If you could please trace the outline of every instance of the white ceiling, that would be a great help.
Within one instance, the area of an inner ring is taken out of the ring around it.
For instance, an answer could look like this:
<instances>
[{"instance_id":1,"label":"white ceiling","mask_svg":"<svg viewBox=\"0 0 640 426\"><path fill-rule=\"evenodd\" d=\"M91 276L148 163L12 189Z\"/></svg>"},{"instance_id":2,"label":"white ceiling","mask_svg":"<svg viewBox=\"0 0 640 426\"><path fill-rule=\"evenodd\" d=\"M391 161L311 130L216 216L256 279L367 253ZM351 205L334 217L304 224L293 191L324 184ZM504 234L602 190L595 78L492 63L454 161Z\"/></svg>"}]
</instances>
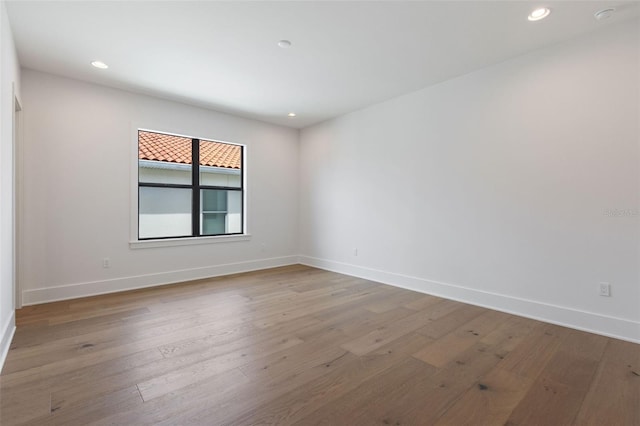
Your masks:
<instances>
[{"instance_id":1,"label":"white ceiling","mask_svg":"<svg viewBox=\"0 0 640 426\"><path fill-rule=\"evenodd\" d=\"M7 1L7 7L21 65L32 69L162 97L278 124L299 128L449 79L529 51L638 16L640 8L638 1L424 1L420 2L380 1L219 2L215 1L86 1ZM549 6L553 12L547 19L537 22L527 21L527 14L539 5ZM617 12L606 21L595 21L593 12L607 7L616 7ZM96 58L109 64L109 70L97 70L88 64ZM282 50L276 44L281 39L291 40L292 48ZM299 114L294 119L286 116L291 110Z\"/></svg>"}]
</instances>

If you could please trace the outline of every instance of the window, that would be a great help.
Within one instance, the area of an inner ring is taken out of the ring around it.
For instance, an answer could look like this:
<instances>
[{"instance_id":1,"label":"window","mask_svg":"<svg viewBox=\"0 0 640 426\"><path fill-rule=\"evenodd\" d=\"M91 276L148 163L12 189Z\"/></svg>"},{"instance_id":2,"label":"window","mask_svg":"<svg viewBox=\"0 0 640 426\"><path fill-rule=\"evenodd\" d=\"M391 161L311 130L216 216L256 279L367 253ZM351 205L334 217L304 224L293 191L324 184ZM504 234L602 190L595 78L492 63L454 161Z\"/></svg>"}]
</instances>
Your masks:
<instances>
[{"instance_id":1,"label":"window","mask_svg":"<svg viewBox=\"0 0 640 426\"><path fill-rule=\"evenodd\" d=\"M240 234L244 233L243 182L243 169L244 147L240 145L138 130L138 240Z\"/></svg>"}]
</instances>

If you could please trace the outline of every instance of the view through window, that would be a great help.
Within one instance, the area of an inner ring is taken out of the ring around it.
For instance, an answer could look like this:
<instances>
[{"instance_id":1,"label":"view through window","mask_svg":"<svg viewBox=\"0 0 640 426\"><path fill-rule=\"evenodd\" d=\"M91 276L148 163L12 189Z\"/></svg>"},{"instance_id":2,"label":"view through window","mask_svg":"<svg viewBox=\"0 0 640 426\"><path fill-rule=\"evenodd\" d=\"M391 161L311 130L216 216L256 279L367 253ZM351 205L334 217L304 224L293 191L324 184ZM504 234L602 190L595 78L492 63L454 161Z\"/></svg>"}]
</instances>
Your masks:
<instances>
[{"instance_id":1,"label":"view through window","mask_svg":"<svg viewBox=\"0 0 640 426\"><path fill-rule=\"evenodd\" d=\"M243 234L243 146L233 144L138 130L138 239L151 239Z\"/></svg>"}]
</instances>

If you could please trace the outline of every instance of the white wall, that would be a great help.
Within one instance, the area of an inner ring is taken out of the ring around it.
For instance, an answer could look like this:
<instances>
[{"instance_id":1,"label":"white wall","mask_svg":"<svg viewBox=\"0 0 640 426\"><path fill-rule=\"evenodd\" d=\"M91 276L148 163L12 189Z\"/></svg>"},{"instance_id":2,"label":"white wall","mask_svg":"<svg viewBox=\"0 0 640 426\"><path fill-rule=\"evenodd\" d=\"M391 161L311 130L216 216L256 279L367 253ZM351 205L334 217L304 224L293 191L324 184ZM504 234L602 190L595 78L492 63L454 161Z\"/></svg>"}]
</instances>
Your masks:
<instances>
[{"instance_id":1,"label":"white wall","mask_svg":"<svg viewBox=\"0 0 640 426\"><path fill-rule=\"evenodd\" d=\"M14 312L15 302L13 286L14 276L14 248L13 237L14 205L13 180L14 168L13 142L14 124L14 95L20 99L20 73L12 35L5 7L5 2L1 0L0 5L0 370L6 356L15 327L15 319Z\"/></svg>"},{"instance_id":2,"label":"white wall","mask_svg":"<svg viewBox=\"0 0 640 426\"><path fill-rule=\"evenodd\" d=\"M292 263L297 261L297 181L298 131L223 114L182 104L63 78L30 70L23 70L23 100L25 129L24 212L25 229L22 235L21 268L25 303L39 303L44 301L164 283ZM137 142L131 126L210 139L247 144L247 211L250 240L198 245L136 249L130 247L131 173L137 167ZM103 269L102 258L110 258L111 268Z\"/></svg>"},{"instance_id":3,"label":"white wall","mask_svg":"<svg viewBox=\"0 0 640 426\"><path fill-rule=\"evenodd\" d=\"M566 43L532 53L308 128L301 132L300 163L300 245L303 262L322 267L623 338L640 341L640 234L639 135L640 111L639 23L635 21L600 31ZM601 280L612 284L612 298L599 297L597 289ZM628 211L623 216L611 217L605 212L616 209Z\"/></svg>"}]
</instances>

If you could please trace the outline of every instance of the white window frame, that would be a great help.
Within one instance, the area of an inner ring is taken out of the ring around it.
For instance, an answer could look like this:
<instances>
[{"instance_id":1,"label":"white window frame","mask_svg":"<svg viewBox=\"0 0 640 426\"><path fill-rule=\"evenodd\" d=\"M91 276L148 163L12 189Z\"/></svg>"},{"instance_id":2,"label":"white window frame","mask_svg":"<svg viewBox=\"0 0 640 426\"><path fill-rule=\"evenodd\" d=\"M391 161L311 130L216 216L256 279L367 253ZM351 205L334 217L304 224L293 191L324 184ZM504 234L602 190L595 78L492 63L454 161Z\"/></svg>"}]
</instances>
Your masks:
<instances>
[{"instance_id":1,"label":"white window frame","mask_svg":"<svg viewBox=\"0 0 640 426\"><path fill-rule=\"evenodd\" d=\"M130 231L129 246L133 249L179 246L224 243L250 240L248 217L249 206L248 201L247 174L248 176L247 163L248 152L246 144L224 141L217 138L192 136L182 132L169 130L152 126L140 126L132 123L131 128L130 177ZM138 175L138 130L160 133L189 138L195 138L207 141L212 141L241 146L243 150L242 161L242 208L243 234L207 236L149 239L139 240L138 235L138 222L139 218L138 203L139 180Z\"/></svg>"}]
</instances>

